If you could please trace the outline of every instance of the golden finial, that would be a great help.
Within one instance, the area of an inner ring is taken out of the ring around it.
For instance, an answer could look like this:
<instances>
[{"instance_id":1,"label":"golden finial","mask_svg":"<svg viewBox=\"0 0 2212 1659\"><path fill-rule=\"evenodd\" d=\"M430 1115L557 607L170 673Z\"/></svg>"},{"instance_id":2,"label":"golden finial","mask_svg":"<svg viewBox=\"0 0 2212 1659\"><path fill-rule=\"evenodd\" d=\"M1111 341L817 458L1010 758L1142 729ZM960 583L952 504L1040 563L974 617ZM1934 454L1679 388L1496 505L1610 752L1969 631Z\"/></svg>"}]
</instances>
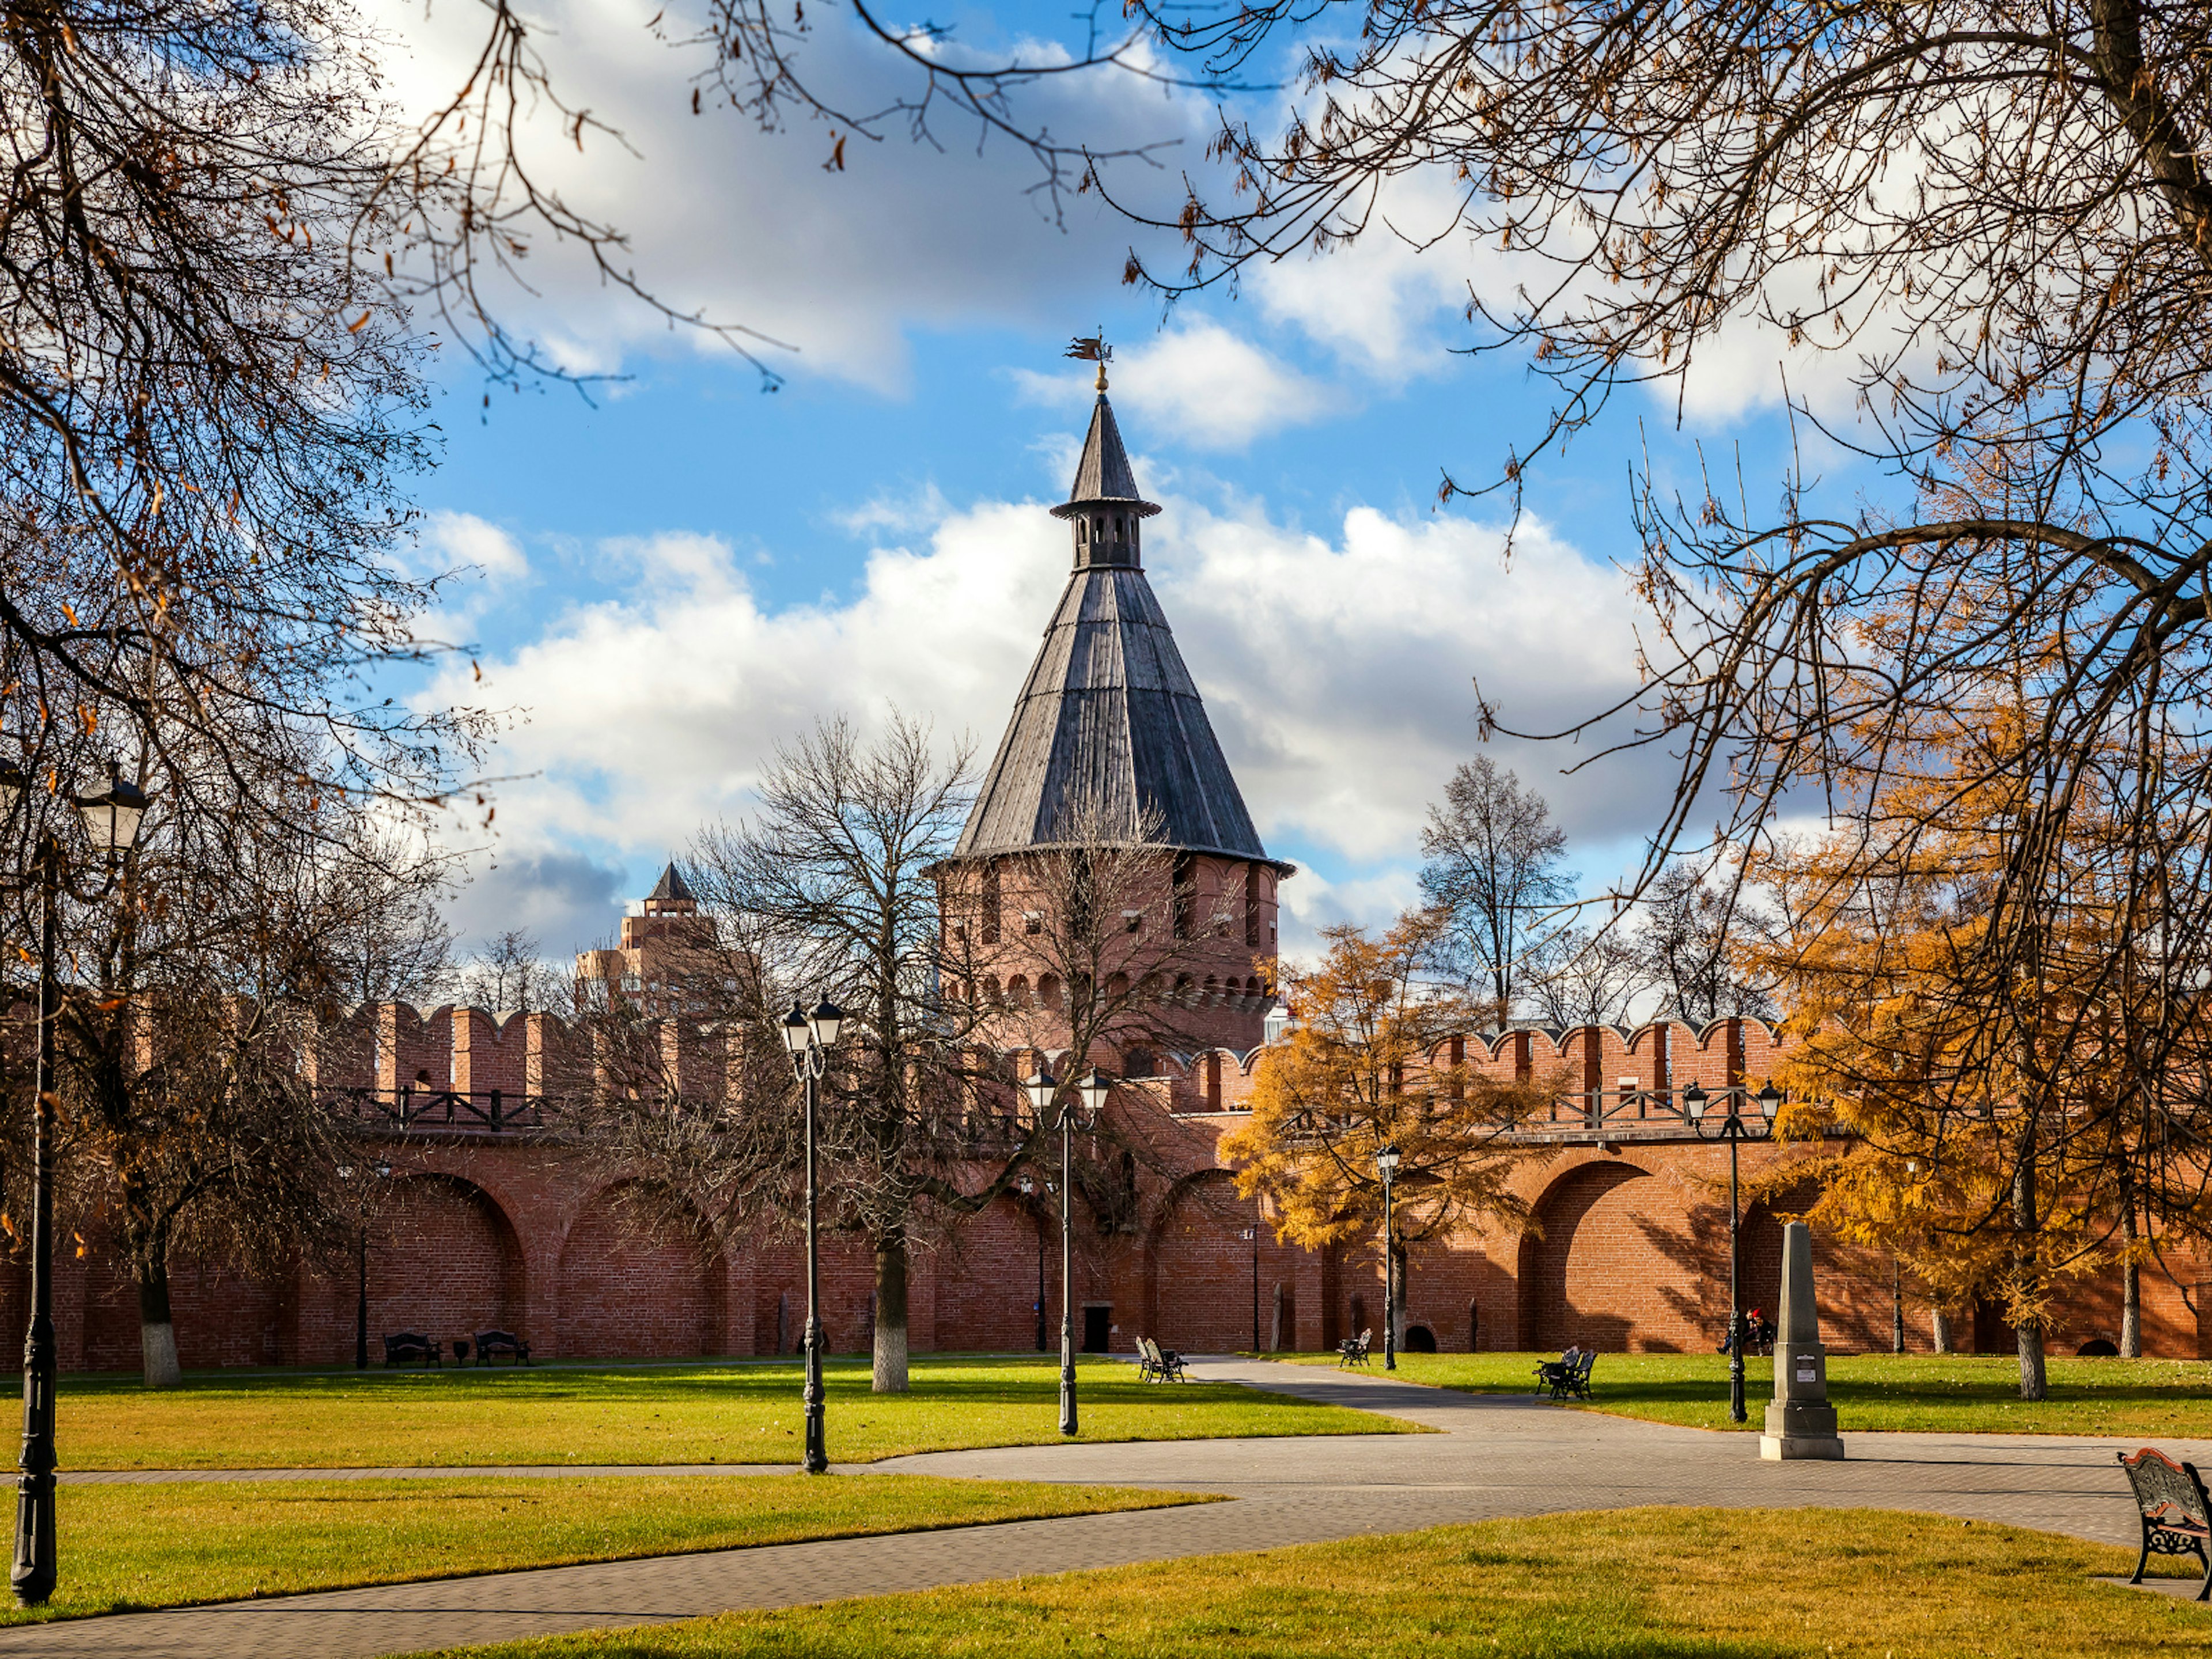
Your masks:
<instances>
[{"instance_id":1,"label":"golden finial","mask_svg":"<svg viewBox=\"0 0 2212 1659\"><path fill-rule=\"evenodd\" d=\"M1097 362L1098 367L1095 383L1097 391L1102 394L1107 390L1106 363L1111 359L1112 349L1105 340L1103 327L1095 337L1075 337L1065 355L1070 358Z\"/></svg>"}]
</instances>

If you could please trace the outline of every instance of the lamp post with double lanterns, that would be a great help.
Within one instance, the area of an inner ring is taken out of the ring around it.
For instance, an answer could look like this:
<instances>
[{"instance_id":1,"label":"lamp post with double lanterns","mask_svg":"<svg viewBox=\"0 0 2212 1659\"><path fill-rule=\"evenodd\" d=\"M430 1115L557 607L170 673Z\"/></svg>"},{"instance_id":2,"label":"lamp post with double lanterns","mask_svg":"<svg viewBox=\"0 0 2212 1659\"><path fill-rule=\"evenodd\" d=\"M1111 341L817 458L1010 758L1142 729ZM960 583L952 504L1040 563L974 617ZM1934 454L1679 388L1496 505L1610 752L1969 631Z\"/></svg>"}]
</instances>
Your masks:
<instances>
[{"instance_id":1,"label":"lamp post with double lanterns","mask_svg":"<svg viewBox=\"0 0 2212 1659\"><path fill-rule=\"evenodd\" d=\"M107 791L73 799L87 839L105 866L99 887L82 890L70 881L69 859L61 832L50 824L37 830L23 874L36 889L40 910L34 1102L33 1194L30 1309L23 1368L24 1408L12 1585L19 1602L28 1607L46 1602L58 1582L55 1522L55 1403L57 1362L52 1313L55 1036L59 997L58 967L60 897L66 893L81 902L96 902L115 889L124 857L132 849L150 798L110 762ZM0 763L0 805L11 825L18 806L28 816L33 788L20 766Z\"/></svg>"},{"instance_id":2,"label":"lamp post with double lanterns","mask_svg":"<svg viewBox=\"0 0 2212 1659\"><path fill-rule=\"evenodd\" d=\"M843 1012L823 997L810 1012L796 1000L781 1024L782 1036L805 1098L805 1230L807 1315L805 1330L805 1470L811 1475L827 1471L825 1414L823 1365L823 1334L819 1312L817 1147L817 1085L826 1070L829 1054L837 1042L844 1018Z\"/></svg>"},{"instance_id":3,"label":"lamp post with double lanterns","mask_svg":"<svg viewBox=\"0 0 2212 1659\"><path fill-rule=\"evenodd\" d=\"M1743 1347L1743 1318L1741 1308L1739 1237L1739 1142L1755 1134L1771 1134L1772 1121L1784 1096L1770 1079L1755 1096L1762 1123L1756 1133L1742 1113L1743 1091L1729 1091L1725 1114L1713 1133L1728 1142L1729 1152L1729 1315L1728 1330L1730 1380L1730 1418L1736 1424L1747 1421ZM1683 1106L1687 1120L1701 1138L1711 1138L1705 1128L1710 1096L1702 1085L1693 1081L1683 1092Z\"/></svg>"},{"instance_id":4,"label":"lamp post with double lanterns","mask_svg":"<svg viewBox=\"0 0 2212 1659\"><path fill-rule=\"evenodd\" d=\"M1395 1330L1396 1299L1393 1198L1395 1176L1401 1157L1395 1143L1387 1143L1377 1150L1375 1160L1383 1190L1386 1284L1385 1327L1385 1370L1395 1370Z\"/></svg>"},{"instance_id":5,"label":"lamp post with double lanterns","mask_svg":"<svg viewBox=\"0 0 2212 1659\"><path fill-rule=\"evenodd\" d=\"M1060 1193L1063 1253L1060 1351L1060 1431L1066 1437L1079 1433L1079 1422L1073 1317L1072 1231L1072 1141L1077 1112L1082 1112L1085 1129L1094 1128L1110 1089L1111 1080L1094 1067L1073 1086L1078 1098L1063 1104L1059 1122L1062 1143L1062 1163ZM1052 1107L1061 1085L1042 1067L1020 1085L1040 1123Z\"/></svg>"}]
</instances>

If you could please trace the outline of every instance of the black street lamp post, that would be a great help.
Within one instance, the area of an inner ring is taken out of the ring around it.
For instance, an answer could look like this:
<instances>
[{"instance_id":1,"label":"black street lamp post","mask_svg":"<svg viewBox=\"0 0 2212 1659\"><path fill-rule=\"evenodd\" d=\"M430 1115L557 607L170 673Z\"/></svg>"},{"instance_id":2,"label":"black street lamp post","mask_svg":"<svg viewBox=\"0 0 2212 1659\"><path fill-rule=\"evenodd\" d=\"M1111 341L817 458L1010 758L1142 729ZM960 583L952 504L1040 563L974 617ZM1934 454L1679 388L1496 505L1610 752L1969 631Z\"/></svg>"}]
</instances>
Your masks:
<instances>
[{"instance_id":1,"label":"black street lamp post","mask_svg":"<svg viewBox=\"0 0 2212 1659\"><path fill-rule=\"evenodd\" d=\"M1036 1319L1035 1350L1041 1352L1047 1350L1047 1325L1044 1303L1046 1291L1045 1243L1042 1217L1036 1218L1037 1228L1037 1289L1034 1309ZM1019 1182L1019 1189L1027 1199L1036 1193L1036 1183L1026 1175ZM1051 1183L1047 1182L1047 1192L1051 1192Z\"/></svg>"},{"instance_id":2,"label":"black street lamp post","mask_svg":"<svg viewBox=\"0 0 2212 1659\"><path fill-rule=\"evenodd\" d=\"M368 1226L365 1219L359 1224L357 1234L357 1290L355 1364L356 1370L366 1371L368 1361Z\"/></svg>"},{"instance_id":3,"label":"black street lamp post","mask_svg":"<svg viewBox=\"0 0 2212 1659\"><path fill-rule=\"evenodd\" d=\"M355 1364L356 1370L367 1370L368 1361L368 1230L365 1204L360 1207L357 1218L356 1260L357 1277L356 1319ZM378 1163L373 1170L380 1180L390 1177L391 1167L387 1163ZM337 1172L342 1180L350 1182L356 1172L350 1165L340 1165Z\"/></svg>"},{"instance_id":4,"label":"black street lamp post","mask_svg":"<svg viewBox=\"0 0 2212 1659\"><path fill-rule=\"evenodd\" d=\"M1255 1354L1259 1352L1260 1307L1259 1287L1260 1258L1259 1230L1257 1225L1243 1230L1243 1237L1252 1243L1251 1304L1251 1349Z\"/></svg>"},{"instance_id":5,"label":"black street lamp post","mask_svg":"<svg viewBox=\"0 0 2212 1659\"><path fill-rule=\"evenodd\" d=\"M1376 1162L1383 1188L1386 1285L1385 1325L1385 1370L1395 1370L1396 1352L1395 1338L1396 1293L1393 1206L1394 1182L1401 1155L1394 1142L1387 1144L1376 1151Z\"/></svg>"},{"instance_id":6,"label":"black street lamp post","mask_svg":"<svg viewBox=\"0 0 2212 1659\"><path fill-rule=\"evenodd\" d=\"M817 1147L817 1084L826 1070L829 1052L837 1043L844 1013L824 997L810 1013L796 1000L782 1023L783 1037L805 1097L805 1227L807 1315L805 1330L805 1470L811 1475L827 1471L825 1411L823 1372L823 1334L819 1311Z\"/></svg>"},{"instance_id":7,"label":"black street lamp post","mask_svg":"<svg viewBox=\"0 0 2212 1659\"><path fill-rule=\"evenodd\" d=\"M1735 1424L1747 1421L1742 1316L1740 1291L1738 1143L1754 1133L1742 1115L1743 1096L1741 1089L1729 1091L1726 1113L1715 1133L1726 1140L1729 1149L1729 1314L1727 1340L1730 1360L1730 1418ZM1710 1096L1701 1085L1692 1082L1683 1092L1683 1104L1688 1119L1702 1139L1706 1133L1704 1125ZM1756 1095L1767 1133L1783 1096L1770 1079Z\"/></svg>"},{"instance_id":8,"label":"black street lamp post","mask_svg":"<svg viewBox=\"0 0 2212 1659\"><path fill-rule=\"evenodd\" d=\"M1081 1106L1073 1100L1063 1106L1060 1120L1062 1144L1060 1191L1062 1245L1062 1310L1060 1341L1060 1432L1073 1437L1079 1432L1073 1319L1072 1224L1072 1140L1077 1110L1083 1112L1085 1129L1094 1127L1110 1088L1110 1080L1094 1067L1074 1086ZM1060 1086L1048 1072L1039 1070L1020 1085L1041 1122L1050 1109Z\"/></svg>"},{"instance_id":9,"label":"black street lamp post","mask_svg":"<svg viewBox=\"0 0 2212 1659\"><path fill-rule=\"evenodd\" d=\"M34 1097L33 1195L30 1310L24 1358L24 1411L12 1584L19 1603L28 1607L46 1603L58 1583L55 1506L57 1360L52 1314L53 1150L55 1134L54 1027L58 1011L58 904L64 891L87 903L105 896L116 884L120 860L132 848L149 798L111 763L108 791L74 800L92 848L106 858L106 877L98 890L79 892L68 881L67 857L58 834L50 827L39 832L27 872L40 892L40 933ZM0 764L0 807L9 817L29 798L29 781L19 767Z\"/></svg>"}]
</instances>

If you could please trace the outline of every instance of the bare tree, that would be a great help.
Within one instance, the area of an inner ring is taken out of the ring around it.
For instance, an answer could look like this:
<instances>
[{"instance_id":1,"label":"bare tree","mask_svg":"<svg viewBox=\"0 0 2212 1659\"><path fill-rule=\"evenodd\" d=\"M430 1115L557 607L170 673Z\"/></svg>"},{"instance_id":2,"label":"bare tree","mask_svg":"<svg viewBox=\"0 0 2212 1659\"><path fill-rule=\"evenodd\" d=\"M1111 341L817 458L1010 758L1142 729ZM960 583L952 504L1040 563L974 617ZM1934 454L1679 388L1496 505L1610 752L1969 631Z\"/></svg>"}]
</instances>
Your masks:
<instances>
[{"instance_id":1,"label":"bare tree","mask_svg":"<svg viewBox=\"0 0 2212 1659\"><path fill-rule=\"evenodd\" d=\"M321 934L333 996L349 1004L393 1000L426 1005L452 975L454 937L440 911L451 872L451 860L439 855L420 838L363 828L344 843L318 848L315 857L325 875L325 905Z\"/></svg>"},{"instance_id":2,"label":"bare tree","mask_svg":"<svg viewBox=\"0 0 2212 1659\"><path fill-rule=\"evenodd\" d=\"M306 1257L334 1265L345 1244L335 1175L343 1160L343 1127L316 1102L299 1062L313 1028L309 1008L289 999L261 1004L182 955L172 957L159 984L143 985L131 999L64 998L58 1035L70 1132L64 1150L73 1200L86 1215L108 1214L137 1290L143 1377L148 1389L175 1388L181 1382L170 1294L170 1263L182 1252L205 1255L229 1270L279 1277Z\"/></svg>"},{"instance_id":3,"label":"bare tree","mask_svg":"<svg viewBox=\"0 0 2212 1659\"><path fill-rule=\"evenodd\" d=\"M939 903L933 866L951 851L967 811L972 777L965 749L940 763L927 727L896 715L882 738L870 745L842 718L782 748L759 786L760 807L750 823L705 831L686 862L705 902L757 922L771 981L806 1000L830 995L854 1020L830 1080L826 1144L842 1172L833 1207L837 1224L866 1236L875 1255L874 1386L878 1392L906 1390L908 1285L915 1213L925 1198L954 1196L948 1164L958 1149L968 1028L942 999Z\"/></svg>"},{"instance_id":4,"label":"bare tree","mask_svg":"<svg viewBox=\"0 0 2212 1659\"><path fill-rule=\"evenodd\" d=\"M1632 578L1656 618L1639 691L1577 730L1617 716L1680 763L1638 891L1701 842L1760 857L1782 817L1814 811L1862 848L1846 884L1972 800L2008 804L1980 826L2000 847L1955 984L1975 988L1978 1049L2055 1054L2031 999L2077 927L2078 854L2112 820L2136 825L2117 902L2160 939L2160 959L2202 962L2212 922L2197 851L2170 835L2212 791L2212 657L2203 649L2212 578L2212 370L2198 344L2212 319L2212 179L2206 121L2212 6L2125 1L1778 11L1749 0L1705 0L1659 12L1580 0L1536 9L1468 0L1350 11L1285 3L1152 19L1221 73L1304 31L1304 93L1274 133L1227 118L1218 140L1237 192L1190 199L1178 220L1193 258L1170 289L1222 279L1251 263L1378 234L1498 248L1504 267L1474 282L1474 347L1524 355L1559 395L1489 481L1443 489L1518 488L1531 459L1600 416L1616 390L1643 385L1681 397L1717 348L1749 341L1787 357L1793 419L1866 456L1889 483L1848 506L1826 506L1811 476L1638 484L1633 506L1644 549ZM2202 1070L2178 1021L2134 1050L2135 1098L2157 1101L2158 1133L2198 1141L2180 1110ZM1970 765L1933 790L1920 751L1955 709L1986 707L2001 684L2021 723L2018 741L1959 749ZM1395 185L1417 176L1449 182L1449 207L1427 224L1394 212ZM2047 1104L2059 1079L2046 1073L2017 1085ZM2127 929L2110 960L2145 960Z\"/></svg>"},{"instance_id":5,"label":"bare tree","mask_svg":"<svg viewBox=\"0 0 2212 1659\"><path fill-rule=\"evenodd\" d=\"M538 939L526 930L510 927L490 939L469 957L454 980L459 1002L495 1012L565 1009L572 1004L573 995L566 978L545 963Z\"/></svg>"},{"instance_id":6,"label":"bare tree","mask_svg":"<svg viewBox=\"0 0 2212 1659\"><path fill-rule=\"evenodd\" d=\"M1612 927L1595 933L1575 927L1553 937L1530 993L1541 1018L1553 1027L1626 1024L1638 1005L1656 988L1650 965L1638 941Z\"/></svg>"},{"instance_id":7,"label":"bare tree","mask_svg":"<svg viewBox=\"0 0 2212 1659\"><path fill-rule=\"evenodd\" d=\"M1710 881L1699 866L1686 860L1670 866L1648 886L1642 899L1642 924L1634 939L1644 978L1659 990L1665 1000L1664 1012L1699 1029L1722 1018L1771 1015L1771 1000L1765 991L1743 978L1740 971L1746 896L1734 883Z\"/></svg>"},{"instance_id":8,"label":"bare tree","mask_svg":"<svg viewBox=\"0 0 2212 1659\"><path fill-rule=\"evenodd\" d=\"M131 0L104 10L64 3L27 17L0 47L0 100L13 146L0 229L11 250L0 283L0 700L42 770L87 733L234 758L234 775L269 777L307 761L307 788L237 793L198 763L172 767L171 786L212 809L300 817L307 798L340 789L434 796L476 732L470 720L366 692L366 675L428 649L411 629L431 590L392 556L408 519L400 482L428 459L419 371L428 349L393 296L368 284L358 226L380 258L403 237L404 212L386 220L379 206L392 156L357 25L340 9L299 3L191 9Z\"/></svg>"},{"instance_id":9,"label":"bare tree","mask_svg":"<svg viewBox=\"0 0 2212 1659\"><path fill-rule=\"evenodd\" d=\"M1425 860L1420 874L1423 894L1449 921L1445 949L1471 983L1481 984L1492 1024L1504 1024L1530 989L1532 957L1545 949L1547 936L1560 926L1558 912L1573 898L1577 875L1564 869L1565 834L1552 822L1545 799L1483 756L1456 768L1440 805L1431 805L1421 840Z\"/></svg>"},{"instance_id":10,"label":"bare tree","mask_svg":"<svg viewBox=\"0 0 2212 1659\"><path fill-rule=\"evenodd\" d=\"M397 112L377 68L392 47L381 22L325 0L179 9L161 0L58 1L24 17L0 47L11 186L0 208L0 700L13 730L41 733L37 767L54 761L46 737L120 725L149 742L165 723L226 752L257 742L272 710L316 734L308 793L340 789L434 802L477 766L480 720L370 690L380 670L449 647L418 631L436 581L394 556L410 527L407 479L434 454L423 373L434 350L471 357L489 383L580 379L510 319L529 259L576 258L625 301L719 339L777 381L763 355L781 346L743 322L672 307L634 263L620 225L578 211L544 171L544 143L623 149L624 139L564 92L525 18L506 0L482 0L477 48L449 91L412 117ZM938 25L896 26L857 3L849 20L873 40L893 89L853 104L828 91L805 46L822 20L748 0L717 0L690 29L641 25L667 52L668 97L780 130L796 114L826 125L831 171L842 169L847 143L939 142L952 125L1027 149L1051 211L1101 167L1150 149L1086 144L1019 112L1024 93L1104 70L1164 84L1181 78L1143 44L1144 23L1093 17L1078 50L1024 46L995 60L955 46ZM263 814L292 810L283 793L237 804ZM155 679L180 691L155 720Z\"/></svg>"},{"instance_id":11,"label":"bare tree","mask_svg":"<svg viewBox=\"0 0 2212 1659\"><path fill-rule=\"evenodd\" d=\"M312 840L263 815L179 810L183 793L162 789L109 893L63 904L66 951L56 1034L63 1134L56 1158L67 1201L121 1248L137 1289L146 1384L173 1387L179 1380L168 1266L179 1251L204 1254L242 1272L274 1273L334 1255L346 1236L336 1171L343 1159L343 1127L316 1099L305 1060L317 1029L348 1004L361 968L348 954L365 890L398 895L434 888L443 872L435 858L368 864L362 849L376 847L341 799L316 807ZM32 1107L27 1088L10 1092L10 1121L26 1140ZM187 749L173 742L161 752L172 762ZM11 1186L28 1171L11 1159Z\"/></svg>"}]
</instances>

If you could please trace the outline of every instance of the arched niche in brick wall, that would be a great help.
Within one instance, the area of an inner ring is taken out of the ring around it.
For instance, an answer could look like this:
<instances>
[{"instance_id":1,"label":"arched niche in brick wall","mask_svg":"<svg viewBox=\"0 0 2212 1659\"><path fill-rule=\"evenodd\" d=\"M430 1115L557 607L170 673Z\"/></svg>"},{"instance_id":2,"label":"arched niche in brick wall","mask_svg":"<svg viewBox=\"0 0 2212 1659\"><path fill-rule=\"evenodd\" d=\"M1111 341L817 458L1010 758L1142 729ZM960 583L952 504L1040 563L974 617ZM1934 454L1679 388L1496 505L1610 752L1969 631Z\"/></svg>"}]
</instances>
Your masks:
<instances>
[{"instance_id":1,"label":"arched niche in brick wall","mask_svg":"<svg viewBox=\"0 0 2212 1659\"><path fill-rule=\"evenodd\" d=\"M1624 1250L1621 1245L1636 1232L1634 1194L1626 1189L1655 1187L1647 1170L1632 1164L1609 1160L1582 1164L1564 1172L1549 1185L1535 1206L1536 1227L1524 1233L1519 1244L1517 1314L1522 1347L1544 1352L1575 1346L1613 1352L1627 1350L1638 1336L1636 1316L1626 1307L1632 1297L1641 1251Z\"/></svg>"},{"instance_id":2,"label":"arched niche in brick wall","mask_svg":"<svg viewBox=\"0 0 2212 1659\"><path fill-rule=\"evenodd\" d=\"M526 1301L524 1260L516 1230L504 1209L486 1189L460 1176L439 1172L399 1172L392 1176L368 1232L369 1334L373 1352L380 1352L380 1336L398 1331L413 1331L448 1341L492 1328L521 1331ZM340 1308L344 1348L350 1352L352 1285L333 1280L329 1288Z\"/></svg>"},{"instance_id":3,"label":"arched niche in brick wall","mask_svg":"<svg viewBox=\"0 0 2212 1659\"><path fill-rule=\"evenodd\" d=\"M619 1182L599 1188L582 1206L562 1240L558 1279L557 1352L567 1358L643 1358L692 1357L720 1351L726 1275L695 1209L678 1194L634 1182Z\"/></svg>"}]
</instances>

